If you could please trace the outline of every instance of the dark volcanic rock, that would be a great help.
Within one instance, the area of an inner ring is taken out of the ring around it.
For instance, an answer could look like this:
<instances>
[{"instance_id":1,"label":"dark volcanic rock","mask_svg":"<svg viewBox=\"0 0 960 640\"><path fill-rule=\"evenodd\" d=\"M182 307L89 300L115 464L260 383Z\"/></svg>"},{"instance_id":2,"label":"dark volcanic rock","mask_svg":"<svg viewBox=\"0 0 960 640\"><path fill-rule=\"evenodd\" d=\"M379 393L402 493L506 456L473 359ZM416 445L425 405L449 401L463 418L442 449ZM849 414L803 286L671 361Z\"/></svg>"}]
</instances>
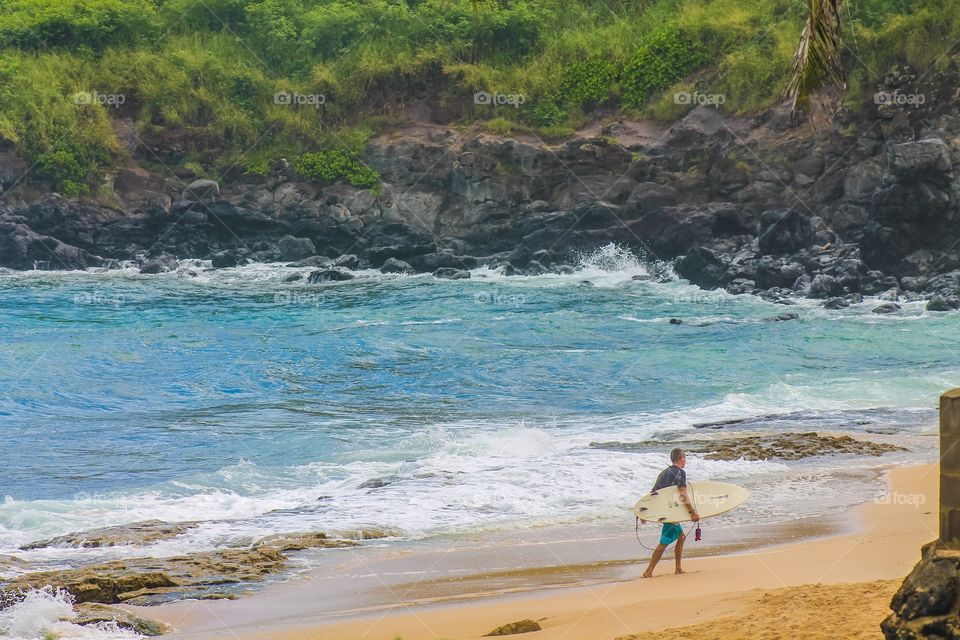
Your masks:
<instances>
[{"instance_id":1,"label":"dark volcanic rock","mask_svg":"<svg viewBox=\"0 0 960 640\"><path fill-rule=\"evenodd\" d=\"M308 277L308 283L313 284L328 282L352 280L356 277L349 272L334 268L332 269L322 269L311 272Z\"/></svg>"},{"instance_id":2,"label":"dark volcanic rock","mask_svg":"<svg viewBox=\"0 0 960 640\"><path fill-rule=\"evenodd\" d=\"M692 283L705 288L717 288L723 281L723 277L727 269L726 264L711 250L703 247L699 247L692 250L676 263L677 273Z\"/></svg>"},{"instance_id":3,"label":"dark volcanic rock","mask_svg":"<svg viewBox=\"0 0 960 640\"><path fill-rule=\"evenodd\" d=\"M810 221L797 211L792 210L773 210L762 212L758 232L758 245L762 254L776 254L791 253L807 247L814 241L814 231Z\"/></svg>"},{"instance_id":4,"label":"dark volcanic rock","mask_svg":"<svg viewBox=\"0 0 960 640\"><path fill-rule=\"evenodd\" d=\"M800 316L796 313L790 312L786 312L777 315L761 319L762 322L780 322L785 321L798 320Z\"/></svg>"},{"instance_id":5,"label":"dark volcanic rock","mask_svg":"<svg viewBox=\"0 0 960 640\"><path fill-rule=\"evenodd\" d=\"M888 302L880 305L876 307L871 311L874 313L880 314L884 314L895 313L901 309L900 305L892 302Z\"/></svg>"},{"instance_id":6,"label":"dark volcanic rock","mask_svg":"<svg viewBox=\"0 0 960 640\"><path fill-rule=\"evenodd\" d=\"M91 266L98 266L101 260L78 248L64 243L53 237L38 234L25 224L11 220L0 219L0 266L18 270L49 269L81 270Z\"/></svg>"},{"instance_id":7,"label":"dark volcanic rock","mask_svg":"<svg viewBox=\"0 0 960 640\"><path fill-rule=\"evenodd\" d=\"M960 550L935 542L924 547L921 560L907 577L893 598L891 604L892 613L883 622L881 627L885 640L907 640L960 638L960 620L957 613L960 608Z\"/></svg>"},{"instance_id":8,"label":"dark volcanic rock","mask_svg":"<svg viewBox=\"0 0 960 640\"><path fill-rule=\"evenodd\" d=\"M283 261L292 261L302 259L316 254L316 249L314 243L308 238L297 238L287 235L280 238L277 243L277 259Z\"/></svg>"},{"instance_id":9,"label":"dark volcanic rock","mask_svg":"<svg viewBox=\"0 0 960 640\"><path fill-rule=\"evenodd\" d=\"M215 268L226 268L238 266L241 263L241 259L237 252L232 250L226 250L215 253L211 256L212 266Z\"/></svg>"},{"instance_id":10,"label":"dark volcanic rock","mask_svg":"<svg viewBox=\"0 0 960 640\"><path fill-rule=\"evenodd\" d=\"M179 267L179 262L176 257L168 254L163 254L155 258L150 259L142 266L139 272L142 274L156 274L174 271Z\"/></svg>"},{"instance_id":11,"label":"dark volcanic rock","mask_svg":"<svg viewBox=\"0 0 960 640\"><path fill-rule=\"evenodd\" d=\"M938 294L932 297L926 305L926 310L931 311L950 311L960 309L960 298L953 296L943 296Z\"/></svg>"},{"instance_id":12,"label":"dark volcanic rock","mask_svg":"<svg viewBox=\"0 0 960 640\"><path fill-rule=\"evenodd\" d=\"M397 258L390 257L386 260L380 268L380 271L384 273L390 273L411 274L416 272L411 265Z\"/></svg>"},{"instance_id":13,"label":"dark volcanic rock","mask_svg":"<svg viewBox=\"0 0 960 640\"><path fill-rule=\"evenodd\" d=\"M469 271L462 269L458 269L451 267L442 267L435 270L432 274L435 278L442 279L450 279L454 280L459 279L468 279L472 277Z\"/></svg>"}]
</instances>

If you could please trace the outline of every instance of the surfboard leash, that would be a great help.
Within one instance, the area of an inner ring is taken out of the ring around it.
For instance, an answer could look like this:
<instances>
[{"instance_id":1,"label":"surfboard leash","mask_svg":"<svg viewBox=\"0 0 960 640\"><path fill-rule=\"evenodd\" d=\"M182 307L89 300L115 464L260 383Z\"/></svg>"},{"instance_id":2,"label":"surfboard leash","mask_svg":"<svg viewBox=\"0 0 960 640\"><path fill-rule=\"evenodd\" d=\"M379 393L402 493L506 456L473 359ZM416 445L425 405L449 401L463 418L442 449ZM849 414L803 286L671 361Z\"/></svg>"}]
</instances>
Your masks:
<instances>
[{"instance_id":1,"label":"surfboard leash","mask_svg":"<svg viewBox=\"0 0 960 640\"><path fill-rule=\"evenodd\" d=\"M696 528L695 541L701 541L701 533L700 522L690 524L690 528L685 531L684 535L687 536ZM639 533L640 519L637 515L636 520L635 531L636 537L640 546L649 551L655 551L655 547L652 548L645 545L640 538ZM675 546L677 541L675 541L665 548L665 551L669 550L671 547Z\"/></svg>"}]
</instances>

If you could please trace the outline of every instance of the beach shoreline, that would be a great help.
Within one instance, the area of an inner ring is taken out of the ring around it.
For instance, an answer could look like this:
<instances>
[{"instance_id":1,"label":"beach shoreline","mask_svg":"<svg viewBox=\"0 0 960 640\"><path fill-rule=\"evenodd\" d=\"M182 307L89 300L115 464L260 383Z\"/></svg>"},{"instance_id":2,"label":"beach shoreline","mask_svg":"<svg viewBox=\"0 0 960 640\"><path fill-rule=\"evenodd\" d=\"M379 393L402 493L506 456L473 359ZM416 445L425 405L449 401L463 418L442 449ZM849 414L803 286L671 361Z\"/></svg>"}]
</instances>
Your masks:
<instances>
[{"instance_id":1,"label":"beach shoreline","mask_svg":"<svg viewBox=\"0 0 960 640\"><path fill-rule=\"evenodd\" d=\"M471 574L472 587L463 598L451 597L449 586L418 579L398 587L384 585L387 590L410 596L392 608L355 613L338 619L314 614L308 604L324 599L323 582L299 580L277 585L242 600L213 602L195 601L139 610L142 614L161 619L174 627L170 638L267 638L271 640L356 639L477 638L502 625L524 619L538 620L543 628L537 638L614 638L698 624L726 616L749 616L768 590L770 597L815 602L845 602L844 597L865 600L861 615L876 615L885 610L891 593L920 557L920 546L936 537L937 464L889 469L885 497L849 510L844 519L801 535L762 540L735 549L733 544L708 556L690 553L685 565L688 575L672 576L673 558L664 558L654 580L638 580L645 560L605 566L606 573L592 582L569 587L550 582L570 565L541 566L497 575ZM530 578L530 584L520 589L496 588L498 579L520 575ZM805 607L790 603L790 615L801 616ZM811 595L808 585L823 585ZM875 620L877 633L882 616ZM878 581L874 586L859 584Z\"/></svg>"}]
</instances>

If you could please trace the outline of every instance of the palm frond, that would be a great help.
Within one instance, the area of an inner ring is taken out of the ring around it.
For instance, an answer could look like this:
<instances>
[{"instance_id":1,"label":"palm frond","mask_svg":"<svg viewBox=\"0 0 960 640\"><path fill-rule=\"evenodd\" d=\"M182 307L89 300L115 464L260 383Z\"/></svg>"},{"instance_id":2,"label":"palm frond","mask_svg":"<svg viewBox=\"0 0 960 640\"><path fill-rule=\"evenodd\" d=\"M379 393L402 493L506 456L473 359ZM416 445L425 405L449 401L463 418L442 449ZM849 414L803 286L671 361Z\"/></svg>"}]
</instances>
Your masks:
<instances>
[{"instance_id":1,"label":"palm frond","mask_svg":"<svg viewBox=\"0 0 960 640\"><path fill-rule=\"evenodd\" d=\"M784 91L784 97L790 104L792 120L796 123L801 113L806 113L816 123L828 119L835 109L845 87L844 72L841 54L842 36L840 11L842 0L808 0L808 17L793 64L790 78Z\"/></svg>"}]
</instances>

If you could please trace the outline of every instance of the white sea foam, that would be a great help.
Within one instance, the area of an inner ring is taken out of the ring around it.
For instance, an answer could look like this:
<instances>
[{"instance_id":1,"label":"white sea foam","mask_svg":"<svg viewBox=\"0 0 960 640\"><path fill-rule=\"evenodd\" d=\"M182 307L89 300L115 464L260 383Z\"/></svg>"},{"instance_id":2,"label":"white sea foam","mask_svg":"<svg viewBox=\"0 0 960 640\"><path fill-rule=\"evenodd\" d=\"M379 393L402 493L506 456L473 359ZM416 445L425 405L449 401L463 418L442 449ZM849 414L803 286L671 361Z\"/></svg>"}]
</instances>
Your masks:
<instances>
[{"instance_id":1,"label":"white sea foam","mask_svg":"<svg viewBox=\"0 0 960 640\"><path fill-rule=\"evenodd\" d=\"M134 640L144 637L132 631L122 629L115 623L99 623L91 625L78 625L70 622L76 618L71 595L63 591L46 588L27 592L23 600L7 608L0 611L0 637L12 640L44 640L51 638L86 640Z\"/></svg>"}]
</instances>

